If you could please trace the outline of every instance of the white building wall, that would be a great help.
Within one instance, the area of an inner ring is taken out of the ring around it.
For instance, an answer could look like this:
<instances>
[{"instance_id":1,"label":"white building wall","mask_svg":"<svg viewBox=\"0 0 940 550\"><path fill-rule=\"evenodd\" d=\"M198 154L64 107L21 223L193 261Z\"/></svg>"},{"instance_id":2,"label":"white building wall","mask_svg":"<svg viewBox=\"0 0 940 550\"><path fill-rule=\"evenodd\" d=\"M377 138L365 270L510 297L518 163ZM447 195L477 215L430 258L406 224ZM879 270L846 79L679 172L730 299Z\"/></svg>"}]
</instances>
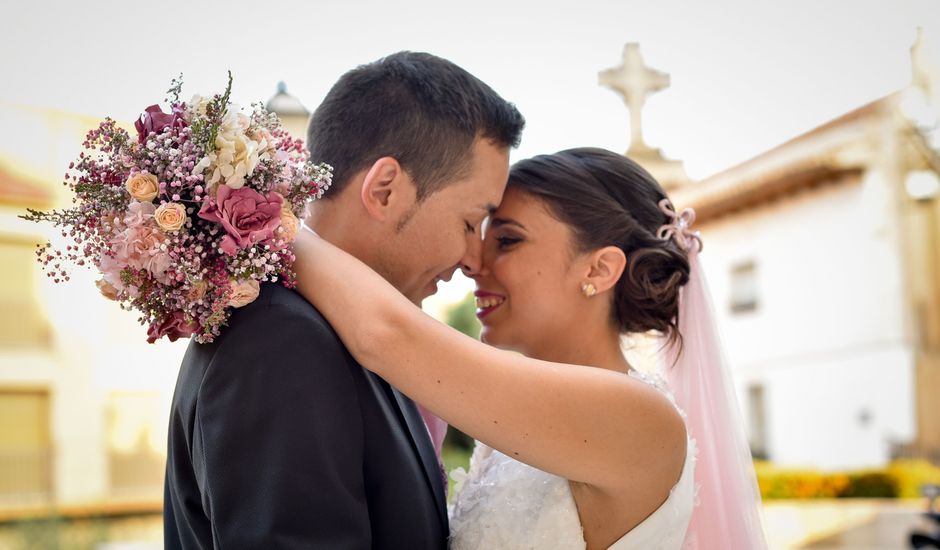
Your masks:
<instances>
[{"instance_id":1,"label":"white building wall","mask_svg":"<svg viewBox=\"0 0 940 550\"><path fill-rule=\"evenodd\" d=\"M848 468L882 465L889 457L889 442L909 440L914 434L913 360L906 341L904 294L890 186L873 171L859 180L823 187L700 226L706 244L702 258L712 288L718 319L739 388L741 403L748 415L747 387L752 384L764 385L767 449L771 459L783 465ZM754 312L733 314L730 309L731 272L733 265L752 260L757 266L758 306Z\"/></svg>"},{"instance_id":2,"label":"white building wall","mask_svg":"<svg viewBox=\"0 0 940 550\"><path fill-rule=\"evenodd\" d=\"M101 298L94 284L95 276L91 269L73 268L71 282L55 285L43 275L36 263L34 297L53 332L53 345L48 348L0 348L0 389L40 389L50 392L49 428L52 447L52 499L57 506L84 505L112 502L116 496L110 482L109 454L122 435L109 428L109 406L112 395L139 392L158 397L159 411L128 410L126 415L147 419L148 444L156 453L165 453L169 408L180 362L188 342L146 344L146 329L137 323L137 314L121 310L117 304ZM67 164L77 155L83 137L98 121L90 118L49 110L0 105L0 122L19 129L18 139L4 144L0 156L32 178L48 182L59 208L71 206L66 193L59 182ZM0 212L0 233L32 239L58 238L58 233L51 226L29 223L15 217L22 212L8 208ZM160 490L138 497L158 500L163 497Z\"/></svg>"},{"instance_id":3,"label":"white building wall","mask_svg":"<svg viewBox=\"0 0 940 550\"><path fill-rule=\"evenodd\" d=\"M146 329L136 323L136 314L120 310L117 304L104 299L97 293L91 271L73 271L72 282L56 285L42 277L37 283L42 306L55 332L53 347L47 350L0 350L0 388L28 387L46 389L50 395L50 429L53 449L52 472L53 500L58 505L78 505L107 502L114 496L109 480L109 451L114 445L115 434L108 432L108 398L114 392L143 392L159 396L160 410L147 415L147 411L127 412L157 419L147 429L151 435L148 442L156 453L165 453L166 433L170 403L180 362L188 342L146 344ZM161 494L156 492L148 497L159 499Z\"/></svg>"}]
</instances>

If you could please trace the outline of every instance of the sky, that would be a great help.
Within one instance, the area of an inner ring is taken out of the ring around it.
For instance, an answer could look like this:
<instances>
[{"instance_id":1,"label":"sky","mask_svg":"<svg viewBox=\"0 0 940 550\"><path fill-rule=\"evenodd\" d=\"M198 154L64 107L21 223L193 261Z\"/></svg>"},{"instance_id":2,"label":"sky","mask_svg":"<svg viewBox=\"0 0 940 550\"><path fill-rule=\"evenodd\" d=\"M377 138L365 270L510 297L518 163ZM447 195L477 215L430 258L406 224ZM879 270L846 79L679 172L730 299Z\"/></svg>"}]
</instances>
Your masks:
<instances>
[{"instance_id":1,"label":"sky","mask_svg":"<svg viewBox=\"0 0 940 550\"><path fill-rule=\"evenodd\" d=\"M7 4L0 22L1 102L48 107L99 117L133 120L147 105L161 101L172 77L184 73L184 95L213 93L224 88L227 69L235 75L233 99L243 105L271 98L279 80L312 111L342 72L390 53L405 49L427 51L449 59L469 70L519 107L528 124L515 159L577 146L599 146L623 153L629 145L629 117L620 95L598 85L598 71L619 65L624 43L637 41L648 65L671 75L671 88L650 97L643 115L645 141L672 158L684 160L689 176L699 179L728 168L861 105L906 86L910 81L909 51L918 26L924 27L933 48L940 48L940 0L635 1L478 1L461 3L440 1L226 1L138 1L52 2L42 0ZM443 294L450 298L467 290L465 280ZM0 151L16 133L0 132Z\"/></svg>"}]
</instances>

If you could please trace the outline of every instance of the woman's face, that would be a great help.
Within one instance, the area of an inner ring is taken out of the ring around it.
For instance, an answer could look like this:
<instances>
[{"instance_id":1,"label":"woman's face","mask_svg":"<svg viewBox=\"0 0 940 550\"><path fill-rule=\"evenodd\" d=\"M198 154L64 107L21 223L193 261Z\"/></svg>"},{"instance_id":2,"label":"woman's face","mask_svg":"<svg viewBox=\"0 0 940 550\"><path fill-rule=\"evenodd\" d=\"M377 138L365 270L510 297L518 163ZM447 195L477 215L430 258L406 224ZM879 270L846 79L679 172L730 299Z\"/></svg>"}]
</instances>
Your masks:
<instances>
[{"instance_id":1,"label":"woman's face","mask_svg":"<svg viewBox=\"0 0 940 550\"><path fill-rule=\"evenodd\" d=\"M581 291L581 285L589 271L587 255L576 253L570 228L551 215L545 202L533 195L509 186L498 209L490 218L485 230L482 267L474 278L477 284L477 315L482 324L481 340L491 345L512 349L535 357L563 343L571 328L582 319L586 320L587 301Z\"/></svg>"}]
</instances>

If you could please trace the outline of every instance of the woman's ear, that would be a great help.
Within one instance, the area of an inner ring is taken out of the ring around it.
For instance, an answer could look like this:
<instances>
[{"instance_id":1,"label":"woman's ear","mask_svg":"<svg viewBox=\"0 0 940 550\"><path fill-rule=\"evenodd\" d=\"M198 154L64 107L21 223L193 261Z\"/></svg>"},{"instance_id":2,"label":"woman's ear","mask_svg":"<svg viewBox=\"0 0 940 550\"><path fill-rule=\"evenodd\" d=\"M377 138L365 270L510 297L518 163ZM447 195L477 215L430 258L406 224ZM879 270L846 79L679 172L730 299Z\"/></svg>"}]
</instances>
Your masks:
<instances>
[{"instance_id":1,"label":"woman's ear","mask_svg":"<svg viewBox=\"0 0 940 550\"><path fill-rule=\"evenodd\" d=\"M616 286L626 267L627 260L623 250L618 247L612 246L607 246L592 253L590 257L589 272L585 282L591 283L599 294Z\"/></svg>"},{"instance_id":2,"label":"woman's ear","mask_svg":"<svg viewBox=\"0 0 940 550\"><path fill-rule=\"evenodd\" d=\"M404 212L408 210L416 200L416 190L411 179L403 169L397 160L391 157L382 157L376 161L366 173L361 188L361 202L370 216L378 221L398 220Z\"/></svg>"}]
</instances>

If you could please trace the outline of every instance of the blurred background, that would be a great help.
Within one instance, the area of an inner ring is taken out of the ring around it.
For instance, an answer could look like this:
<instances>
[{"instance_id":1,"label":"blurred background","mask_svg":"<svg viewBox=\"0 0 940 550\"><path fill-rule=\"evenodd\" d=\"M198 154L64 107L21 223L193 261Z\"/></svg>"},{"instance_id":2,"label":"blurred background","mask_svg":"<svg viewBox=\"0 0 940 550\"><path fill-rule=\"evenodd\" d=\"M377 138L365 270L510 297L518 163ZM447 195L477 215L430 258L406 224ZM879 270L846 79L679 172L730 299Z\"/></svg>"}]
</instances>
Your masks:
<instances>
[{"instance_id":1,"label":"blurred background","mask_svg":"<svg viewBox=\"0 0 940 550\"><path fill-rule=\"evenodd\" d=\"M60 208L70 204L61 176L78 153L85 133L106 115L130 124L146 106L161 102L172 77L184 73L183 97L222 90L228 69L235 75L232 99L243 105L264 101L301 138L307 118L339 75L357 65L403 49L428 51L459 63L517 105L529 122L515 159L588 144L630 154L661 179L677 207L695 207L706 244L703 257L765 499L766 528L773 548L906 548L911 531L936 529L921 516L927 505L924 488L940 482L940 3L934 0L738 2L500 2L488 0L459 5L441 2L183 2L32 2L7 5L0 26L0 313L0 548L162 548L160 515L169 405L186 342L149 344L134 315L99 297L91 271L76 270L68 283L56 285L43 276L34 254L36 244L57 238L55 231L16 218L28 208ZM458 277L425 303L426 311L470 334L477 334L470 282ZM444 450L449 469L466 465L472 442L453 431ZM639 365L649 360L645 347L630 345Z\"/></svg>"}]
</instances>

